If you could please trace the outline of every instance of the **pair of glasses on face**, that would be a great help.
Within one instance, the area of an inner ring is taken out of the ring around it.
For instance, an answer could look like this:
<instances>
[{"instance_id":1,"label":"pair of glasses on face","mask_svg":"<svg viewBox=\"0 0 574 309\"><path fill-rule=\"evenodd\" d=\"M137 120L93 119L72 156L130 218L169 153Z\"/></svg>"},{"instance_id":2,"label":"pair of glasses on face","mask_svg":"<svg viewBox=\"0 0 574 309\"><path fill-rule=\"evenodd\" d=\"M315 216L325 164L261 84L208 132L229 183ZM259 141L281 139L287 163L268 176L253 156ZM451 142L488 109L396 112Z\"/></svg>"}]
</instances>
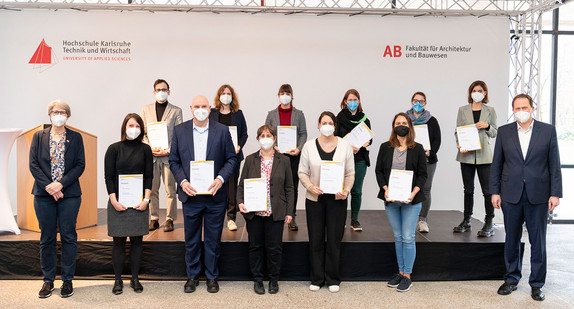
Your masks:
<instances>
[{"instance_id":1,"label":"pair of glasses on face","mask_svg":"<svg viewBox=\"0 0 574 309\"><path fill-rule=\"evenodd\" d=\"M60 115L67 116L67 112L65 111L52 111L51 114L54 115Z\"/></svg>"},{"instance_id":2,"label":"pair of glasses on face","mask_svg":"<svg viewBox=\"0 0 574 309\"><path fill-rule=\"evenodd\" d=\"M416 100L411 102L414 104L417 103L425 104L427 102L424 100Z\"/></svg>"}]
</instances>

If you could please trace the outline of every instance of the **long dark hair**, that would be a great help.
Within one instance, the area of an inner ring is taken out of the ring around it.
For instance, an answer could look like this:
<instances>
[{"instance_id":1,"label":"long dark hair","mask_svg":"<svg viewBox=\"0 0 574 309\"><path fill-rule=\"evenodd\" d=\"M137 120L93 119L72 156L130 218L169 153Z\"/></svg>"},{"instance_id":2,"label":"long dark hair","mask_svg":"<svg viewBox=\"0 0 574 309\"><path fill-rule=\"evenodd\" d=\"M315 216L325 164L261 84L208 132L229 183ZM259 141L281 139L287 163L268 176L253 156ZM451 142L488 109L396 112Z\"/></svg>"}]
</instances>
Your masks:
<instances>
[{"instance_id":1,"label":"long dark hair","mask_svg":"<svg viewBox=\"0 0 574 309\"><path fill-rule=\"evenodd\" d=\"M414 142L415 135L414 128L412 122L412 121L409 116L405 113L402 112L395 115L392 122L392 129L391 134L389 140L391 147L396 148L400 146L400 143L398 139L394 129L396 120L399 116L403 116L407 121L409 129L409 133L407 134L406 139L407 148L411 149L415 147L416 145L415 140Z\"/></svg>"},{"instance_id":2,"label":"long dark hair","mask_svg":"<svg viewBox=\"0 0 574 309\"><path fill-rule=\"evenodd\" d=\"M126 130L127 124L128 121L133 118L139 124L141 132L140 135L134 140L141 143L143 139L143 137L145 133L145 128L144 123L141 117L136 113L130 113L128 114L127 114L123 121L121 128L121 140L122 142L127 140Z\"/></svg>"}]
</instances>

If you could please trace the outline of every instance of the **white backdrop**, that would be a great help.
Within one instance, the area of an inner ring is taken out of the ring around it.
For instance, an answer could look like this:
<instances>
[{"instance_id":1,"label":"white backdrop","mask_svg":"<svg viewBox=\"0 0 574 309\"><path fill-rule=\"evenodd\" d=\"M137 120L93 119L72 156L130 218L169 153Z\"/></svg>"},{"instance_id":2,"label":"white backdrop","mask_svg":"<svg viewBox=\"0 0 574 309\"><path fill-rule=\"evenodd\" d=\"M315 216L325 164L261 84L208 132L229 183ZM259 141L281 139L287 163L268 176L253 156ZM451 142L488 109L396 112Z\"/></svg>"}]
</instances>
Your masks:
<instances>
[{"instance_id":1,"label":"white backdrop","mask_svg":"<svg viewBox=\"0 0 574 309\"><path fill-rule=\"evenodd\" d=\"M282 83L290 83L294 89L294 105L305 112L309 138L318 136L317 117L324 109L338 113L343 93L351 87L360 91L363 106L376 134L374 145L370 147L372 166L368 169L363 192L363 209L382 209L382 202L376 198L378 191L374 170L379 144L388 139L392 117L397 113L409 109L412 92L422 91L427 94L428 108L441 124L443 142L438 154L439 162L434 182L432 210L462 210L463 192L459 164L455 161L456 147L453 135L458 107L466 104L467 88L472 81L482 79L489 85L491 104L497 109L499 124L505 123L508 98L508 22L506 18L367 17L329 16L304 16L178 13L36 11L26 10L21 12L0 11L0 72L3 107L0 117L0 127L20 127L26 130L41 123L49 122L45 107L53 99L60 98L71 104L72 112L69 124L98 136L98 168L101 172L98 183L98 205L105 208L107 197L103 176L103 157L108 146L119 139L121 121L128 112L140 112L142 105L154 102L152 82L157 78L165 78L171 85L170 102L184 108L184 121L192 118L188 106L195 95L204 94L212 101L217 87L227 82L235 88L247 120L250 137L245 149L246 155L256 150L255 131L264 122L267 111L277 107L277 90ZM129 53L108 55L64 51L64 41L125 41L131 43ZM40 68L28 63L43 38L52 49L53 65ZM407 57L407 45L430 48L425 54L445 54L446 58ZM483 219L484 209L479 184L476 180L475 217ZM469 52L429 51L431 47L450 46L471 48ZM387 45L401 47L401 57L383 57ZM12 151L9 177L16 179L16 154ZM13 205L16 206L16 182L12 181L10 191ZM304 190L301 186L298 208L303 208ZM107 56L124 59L92 60L88 58ZM497 222L501 222L501 213L497 212ZM79 57L72 61L66 57Z\"/></svg>"}]
</instances>

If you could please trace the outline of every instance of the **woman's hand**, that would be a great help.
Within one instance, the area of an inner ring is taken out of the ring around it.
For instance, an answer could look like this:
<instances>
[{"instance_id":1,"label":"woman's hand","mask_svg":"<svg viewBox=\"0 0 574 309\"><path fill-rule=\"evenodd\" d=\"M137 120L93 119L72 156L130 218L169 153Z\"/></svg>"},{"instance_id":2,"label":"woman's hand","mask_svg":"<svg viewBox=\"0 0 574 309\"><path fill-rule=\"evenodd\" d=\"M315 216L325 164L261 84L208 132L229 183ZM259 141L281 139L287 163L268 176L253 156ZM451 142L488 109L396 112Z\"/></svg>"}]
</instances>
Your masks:
<instances>
[{"instance_id":1,"label":"woman's hand","mask_svg":"<svg viewBox=\"0 0 574 309\"><path fill-rule=\"evenodd\" d=\"M318 187L314 185L311 185L308 189L311 193L316 195L320 195L324 193L323 190L322 190Z\"/></svg>"},{"instance_id":2,"label":"woman's hand","mask_svg":"<svg viewBox=\"0 0 574 309\"><path fill-rule=\"evenodd\" d=\"M475 124L476 128L480 130L481 129L485 129L489 127L489 124L488 124L484 122L480 121Z\"/></svg>"},{"instance_id":3,"label":"woman's hand","mask_svg":"<svg viewBox=\"0 0 574 309\"><path fill-rule=\"evenodd\" d=\"M390 200L388 197L388 186L384 185L386 186L383 186L384 192L385 190L384 197L385 195L385 200L388 202L395 202L394 200Z\"/></svg>"},{"instance_id":4,"label":"woman's hand","mask_svg":"<svg viewBox=\"0 0 574 309\"><path fill-rule=\"evenodd\" d=\"M238 206L241 213L249 213L249 212L245 206L245 204L244 203L240 203Z\"/></svg>"},{"instance_id":5,"label":"woman's hand","mask_svg":"<svg viewBox=\"0 0 574 309\"><path fill-rule=\"evenodd\" d=\"M285 224L290 224L292 221L292 216L287 215L285 218Z\"/></svg>"},{"instance_id":6,"label":"woman's hand","mask_svg":"<svg viewBox=\"0 0 574 309\"><path fill-rule=\"evenodd\" d=\"M288 153L289 154L292 156L298 156L300 154L300 150L297 148L293 148L295 149L290 149Z\"/></svg>"},{"instance_id":7,"label":"woman's hand","mask_svg":"<svg viewBox=\"0 0 574 309\"><path fill-rule=\"evenodd\" d=\"M462 149L460 145L459 144L457 147L460 153L465 154L463 153L468 153L469 151L465 149Z\"/></svg>"},{"instance_id":8,"label":"woman's hand","mask_svg":"<svg viewBox=\"0 0 574 309\"><path fill-rule=\"evenodd\" d=\"M112 206L114 207L116 211L121 212L126 211L127 209L127 207L126 207L120 203L116 201L117 202L112 202Z\"/></svg>"},{"instance_id":9,"label":"woman's hand","mask_svg":"<svg viewBox=\"0 0 574 309\"><path fill-rule=\"evenodd\" d=\"M238 144L235 148L236 155L237 154L238 154L240 150L241 149L239 145Z\"/></svg>"},{"instance_id":10,"label":"woman's hand","mask_svg":"<svg viewBox=\"0 0 574 309\"><path fill-rule=\"evenodd\" d=\"M145 211L148 206L148 202L146 201L142 201L142 202L133 208L136 210L141 211Z\"/></svg>"},{"instance_id":11,"label":"woman's hand","mask_svg":"<svg viewBox=\"0 0 574 309\"><path fill-rule=\"evenodd\" d=\"M411 203L414 198L415 197L417 193L413 191L407 200L408 201L401 201L401 203L407 204Z\"/></svg>"},{"instance_id":12,"label":"woman's hand","mask_svg":"<svg viewBox=\"0 0 574 309\"><path fill-rule=\"evenodd\" d=\"M56 193L62 190L63 189L63 185L59 182L58 181L54 181L45 187L45 189L48 193L49 194L53 196Z\"/></svg>"},{"instance_id":13,"label":"woman's hand","mask_svg":"<svg viewBox=\"0 0 574 309\"><path fill-rule=\"evenodd\" d=\"M57 192L51 196L53 197L55 201L57 201L65 196L63 194L60 190L59 192Z\"/></svg>"},{"instance_id":14,"label":"woman's hand","mask_svg":"<svg viewBox=\"0 0 574 309\"><path fill-rule=\"evenodd\" d=\"M354 146L352 146L353 152L355 154L361 149Z\"/></svg>"},{"instance_id":15,"label":"woman's hand","mask_svg":"<svg viewBox=\"0 0 574 309\"><path fill-rule=\"evenodd\" d=\"M336 199L346 199L349 193L349 191L344 191L342 192L337 192L336 195Z\"/></svg>"}]
</instances>

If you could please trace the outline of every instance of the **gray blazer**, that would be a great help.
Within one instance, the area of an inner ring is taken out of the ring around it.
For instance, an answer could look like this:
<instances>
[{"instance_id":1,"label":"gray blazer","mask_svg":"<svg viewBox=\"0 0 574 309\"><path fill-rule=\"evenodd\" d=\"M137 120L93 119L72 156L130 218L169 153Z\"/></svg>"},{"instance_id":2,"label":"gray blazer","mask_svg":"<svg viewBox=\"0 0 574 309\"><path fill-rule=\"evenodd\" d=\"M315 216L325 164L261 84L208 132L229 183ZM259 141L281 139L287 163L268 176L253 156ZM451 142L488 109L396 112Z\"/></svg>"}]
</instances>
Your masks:
<instances>
[{"instance_id":1,"label":"gray blazer","mask_svg":"<svg viewBox=\"0 0 574 309\"><path fill-rule=\"evenodd\" d=\"M170 152L171 144L172 137L175 126L180 124L183 122L182 109L168 102L164 113L161 120L158 120L156 115L155 102L154 103L146 105L142 109L140 114L146 126L146 131L147 133L147 124L160 121L164 121L167 123L168 133L168 152ZM159 157L153 156L153 162L155 163L157 159L162 161L162 163L168 164L169 160L169 156ZM149 141L146 133L143 139L143 142L149 145Z\"/></svg>"},{"instance_id":2,"label":"gray blazer","mask_svg":"<svg viewBox=\"0 0 574 309\"><path fill-rule=\"evenodd\" d=\"M291 126L297 126L297 147L300 151L307 140L306 120L302 111L297 109L293 105L291 120ZM265 123L271 126L277 131L277 126L280 126L280 120L278 108L275 109L268 112Z\"/></svg>"},{"instance_id":3,"label":"gray blazer","mask_svg":"<svg viewBox=\"0 0 574 309\"><path fill-rule=\"evenodd\" d=\"M490 125L489 130L479 130L479 135L481 146L481 150L471 151L464 154L459 151L458 150L456 160L462 163L473 164L491 164L492 162L493 152L490 143L490 139L496 137L498 129L496 122L497 121L495 109L483 103L482 105L482 109L479 120ZM472 104L469 104L459 107L456 126L458 127L467 125L474 124L474 121L472 109ZM455 137L458 145L458 137L455 129Z\"/></svg>"}]
</instances>

